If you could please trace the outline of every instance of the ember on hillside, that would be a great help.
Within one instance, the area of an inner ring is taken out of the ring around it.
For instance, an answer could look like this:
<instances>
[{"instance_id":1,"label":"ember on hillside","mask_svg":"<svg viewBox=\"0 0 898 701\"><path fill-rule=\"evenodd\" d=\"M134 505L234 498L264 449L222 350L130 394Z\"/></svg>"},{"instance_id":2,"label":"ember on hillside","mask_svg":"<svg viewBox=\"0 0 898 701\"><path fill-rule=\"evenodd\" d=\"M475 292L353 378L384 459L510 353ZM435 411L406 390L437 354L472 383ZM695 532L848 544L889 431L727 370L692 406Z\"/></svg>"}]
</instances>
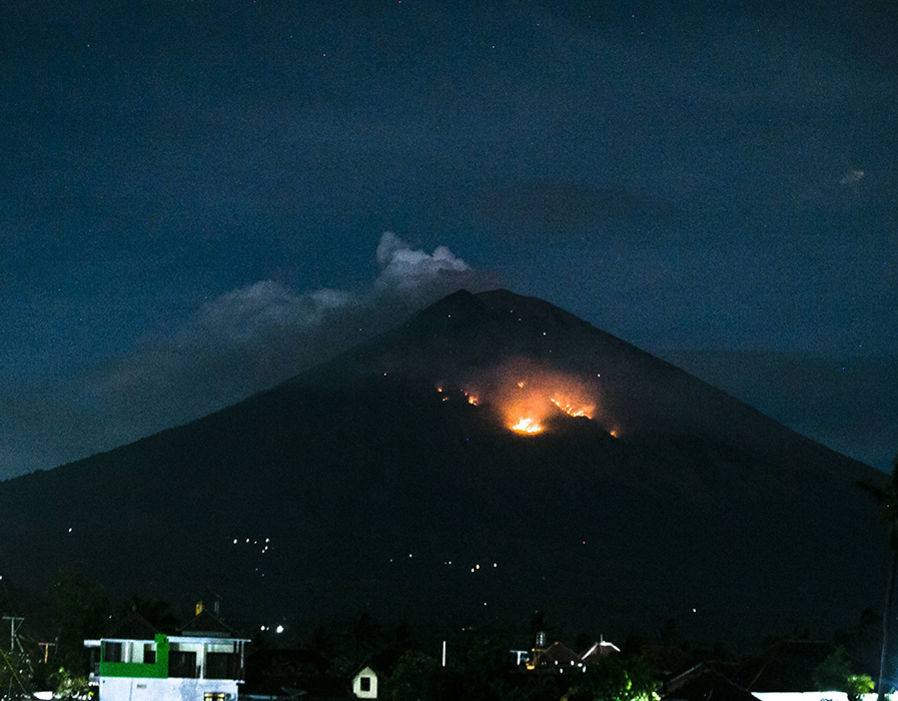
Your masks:
<instances>
[{"instance_id":1,"label":"ember on hillside","mask_svg":"<svg viewBox=\"0 0 898 701\"><path fill-rule=\"evenodd\" d=\"M485 403L496 410L503 425L510 430L521 435L535 435L547 430L547 423L552 417L562 414L575 418L595 419L597 403L597 387L573 374L545 368L532 361L519 359L486 373L476 382L467 383L462 391L467 402L475 406ZM436 388L446 402L444 383L437 383Z\"/></svg>"}]
</instances>

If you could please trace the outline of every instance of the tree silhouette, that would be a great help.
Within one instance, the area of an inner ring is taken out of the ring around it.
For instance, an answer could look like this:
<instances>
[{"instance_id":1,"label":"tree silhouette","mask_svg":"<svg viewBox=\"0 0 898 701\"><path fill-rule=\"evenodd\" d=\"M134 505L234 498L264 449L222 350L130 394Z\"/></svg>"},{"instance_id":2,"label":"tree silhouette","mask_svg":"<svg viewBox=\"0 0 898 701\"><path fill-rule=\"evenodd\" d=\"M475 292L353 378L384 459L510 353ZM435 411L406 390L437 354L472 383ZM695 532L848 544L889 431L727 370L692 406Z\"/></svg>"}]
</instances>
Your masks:
<instances>
[{"instance_id":1,"label":"tree silhouette","mask_svg":"<svg viewBox=\"0 0 898 701\"><path fill-rule=\"evenodd\" d=\"M877 688L878 701L882 701L884 697L884 679L889 639L892 606L896 575L898 571L898 453L893 460L893 470L889 479L884 485L867 482L862 482L858 484L873 495L879 504L881 515L889 530L889 545L892 555L882 619L882 639L880 657L880 664Z\"/></svg>"},{"instance_id":2,"label":"tree silhouette","mask_svg":"<svg viewBox=\"0 0 898 701\"><path fill-rule=\"evenodd\" d=\"M97 638L108 623L109 601L101 586L88 575L72 569L62 569L49 588L50 599L53 611L53 619L57 634L57 646L56 658L59 664L74 673L86 672L88 656L82 642L87 638Z\"/></svg>"},{"instance_id":3,"label":"tree silhouette","mask_svg":"<svg viewBox=\"0 0 898 701\"><path fill-rule=\"evenodd\" d=\"M122 619L132 612L136 612L148 621L157 631L170 633L179 629L179 622L173 611L171 604L166 601L143 597L135 593L128 599L122 602L115 607L112 620Z\"/></svg>"}]
</instances>

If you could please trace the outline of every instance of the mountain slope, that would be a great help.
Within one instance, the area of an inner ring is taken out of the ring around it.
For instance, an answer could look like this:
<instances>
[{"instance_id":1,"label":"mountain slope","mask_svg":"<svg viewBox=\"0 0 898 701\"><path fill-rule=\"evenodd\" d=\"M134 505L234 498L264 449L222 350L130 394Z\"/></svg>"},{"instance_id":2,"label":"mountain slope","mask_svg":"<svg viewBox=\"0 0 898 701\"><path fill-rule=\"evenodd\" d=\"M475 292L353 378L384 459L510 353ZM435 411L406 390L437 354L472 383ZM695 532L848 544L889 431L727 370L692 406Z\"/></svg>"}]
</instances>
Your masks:
<instances>
[{"instance_id":1,"label":"mountain slope","mask_svg":"<svg viewBox=\"0 0 898 701\"><path fill-rule=\"evenodd\" d=\"M898 357L857 357L841 361L799 354L748 352L665 351L664 358L758 408L815 440L828 441L828 446L884 471L889 471L896 449L895 441L898 424L898 396L893 389L898 386Z\"/></svg>"},{"instance_id":2,"label":"mountain slope","mask_svg":"<svg viewBox=\"0 0 898 701\"><path fill-rule=\"evenodd\" d=\"M380 616L476 623L503 621L525 625L537 608L570 625L621 633L676 617L688 633L732 638L798 625L809 628L852 623L862 608L879 604L885 546L869 497L854 486L858 479L876 479L878 473L799 436L718 390L545 302L500 291L474 295L459 291L374 341L224 411L90 459L0 484L0 559L12 580L40 587L63 562L88 568L117 593L138 591L180 601L210 585L246 617L323 617L365 609ZM524 436L508 428L530 411L542 432ZM569 416L557 407L587 408L590 418Z\"/></svg>"}]
</instances>

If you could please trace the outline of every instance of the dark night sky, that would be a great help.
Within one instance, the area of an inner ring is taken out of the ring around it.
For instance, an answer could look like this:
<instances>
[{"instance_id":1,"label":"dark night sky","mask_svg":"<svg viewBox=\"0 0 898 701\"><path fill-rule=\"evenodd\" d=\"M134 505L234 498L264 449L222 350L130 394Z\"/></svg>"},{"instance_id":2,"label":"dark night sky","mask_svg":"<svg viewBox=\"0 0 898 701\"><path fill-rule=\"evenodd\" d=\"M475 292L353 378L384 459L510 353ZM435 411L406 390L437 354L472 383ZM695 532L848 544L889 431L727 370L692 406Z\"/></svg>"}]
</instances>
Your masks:
<instances>
[{"instance_id":1,"label":"dark night sky","mask_svg":"<svg viewBox=\"0 0 898 701\"><path fill-rule=\"evenodd\" d=\"M651 352L677 361L817 439L886 470L898 444L898 254L898 7L893 3L728 3L386 2L324 3L254 0L14 2L0 8L0 478L80 457L229 404L401 319L403 314L460 285L481 289L498 286L544 298Z\"/></svg>"}]
</instances>

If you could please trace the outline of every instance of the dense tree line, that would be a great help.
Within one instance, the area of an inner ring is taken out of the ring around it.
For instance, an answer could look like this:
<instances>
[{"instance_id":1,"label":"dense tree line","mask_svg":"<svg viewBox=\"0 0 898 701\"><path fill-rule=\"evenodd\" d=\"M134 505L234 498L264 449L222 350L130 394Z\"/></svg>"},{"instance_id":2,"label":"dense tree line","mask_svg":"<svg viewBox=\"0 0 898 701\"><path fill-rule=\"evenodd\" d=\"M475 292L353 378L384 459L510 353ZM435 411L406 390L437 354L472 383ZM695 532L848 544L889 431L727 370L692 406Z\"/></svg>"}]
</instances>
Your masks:
<instances>
[{"instance_id":1,"label":"dense tree line","mask_svg":"<svg viewBox=\"0 0 898 701\"><path fill-rule=\"evenodd\" d=\"M553 630L551 622L542 613L535 615L528 628L514 636L501 632L471 631L450 633L448 662L444 667L437 653L440 634L432 630L416 631L406 623L390 626L363 612L328 627L311 622L288 624L283 635L270 630L256 630L247 669L247 684L271 682L274 688L287 685L317 693L341 692L362 664L374 665L381 681L382 697L396 701L448 701L463 698L473 701L650 701L658 696L665 678L698 662L710 659L738 661L721 648L709 649L694 646L680 636L674 621L665 621L654 635L628 637L621 653L603 657L581 671L574 669L565 674L537 670L525 671L511 663L510 649L533 637L536 630ZM0 643L0 698L24 698L34 690L55 689L59 698L76 698L86 693L90 659L82 641L101 637L111 624L135 610L160 631L175 632L180 625L169 603L136 596L114 604L93 578L73 570L64 570L53 580L45 598L29 604L46 612L41 624L49 633L52 652L23 635L24 645L10 650ZM843 690L853 699L870 690L873 680L862 672L871 672L877 664L880 617L876 612L864 611L856 628L838 633L832 642L832 652L814 671L812 680L798 676L783 682L795 689L814 683L819 688ZM576 650L585 649L591 638L555 630L551 638L572 641ZM9 613L10 597L0 599L0 613Z\"/></svg>"}]
</instances>

